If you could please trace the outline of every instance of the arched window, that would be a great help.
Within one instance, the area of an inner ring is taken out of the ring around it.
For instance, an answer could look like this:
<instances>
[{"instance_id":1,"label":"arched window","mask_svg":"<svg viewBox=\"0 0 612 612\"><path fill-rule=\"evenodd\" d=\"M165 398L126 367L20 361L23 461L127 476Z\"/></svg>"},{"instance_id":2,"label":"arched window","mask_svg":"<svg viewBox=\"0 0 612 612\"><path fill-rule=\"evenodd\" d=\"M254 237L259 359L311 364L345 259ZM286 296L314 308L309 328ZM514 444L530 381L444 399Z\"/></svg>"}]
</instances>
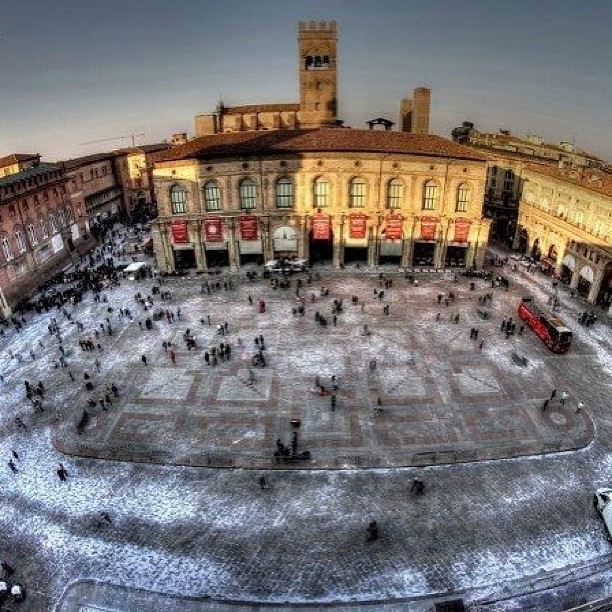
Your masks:
<instances>
[{"instance_id":1,"label":"arched window","mask_svg":"<svg viewBox=\"0 0 612 612\"><path fill-rule=\"evenodd\" d=\"M213 180L206 182L203 189L204 197L205 207L207 211L217 211L221 209L221 197L220 190L218 182Z\"/></svg>"},{"instance_id":2,"label":"arched window","mask_svg":"<svg viewBox=\"0 0 612 612\"><path fill-rule=\"evenodd\" d=\"M314 62L313 57L309 55L305 59L305 69L307 70L312 69Z\"/></svg>"},{"instance_id":3,"label":"arched window","mask_svg":"<svg viewBox=\"0 0 612 612\"><path fill-rule=\"evenodd\" d=\"M276 206L279 208L293 208L293 184L290 179L283 177L277 180L276 185Z\"/></svg>"},{"instance_id":4,"label":"arched window","mask_svg":"<svg viewBox=\"0 0 612 612\"><path fill-rule=\"evenodd\" d=\"M387 209L397 209L401 208L402 192L403 187L402 182L398 179L393 179L388 182L387 193Z\"/></svg>"},{"instance_id":5,"label":"arched window","mask_svg":"<svg viewBox=\"0 0 612 612\"><path fill-rule=\"evenodd\" d=\"M366 203L366 183L364 179L358 177L351 179L349 186L349 206L352 208L364 208Z\"/></svg>"},{"instance_id":6,"label":"arched window","mask_svg":"<svg viewBox=\"0 0 612 612\"><path fill-rule=\"evenodd\" d=\"M187 192L184 188L179 185L173 185L170 189L170 196L172 212L174 214L179 214L187 212Z\"/></svg>"},{"instance_id":7,"label":"arched window","mask_svg":"<svg viewBox=\"0 0 612 612\"><path fill-rule=\"evenodd\" d=\"M314 67L317 68L321 68L322 62L321 57L319 56L315 56L314 61Z\"/></svg>"},{"instance_id":8,"label":"arched window","mask_svg":"<svg viewBox=\"0 0 612 612\"><path fill-rule=\"evenodd\" d=\"M328 68L329 66L329 56L324 56L322 61L323 67Z\"/></svg>"},{"instance_id":9,"label":"arched window","mask_svg":"<svg viewBox=\"0 0 612 612\"><path fill-rule=\"evenodd\" d=\"M3 236L1 241L2 243L2 248L4 256L6 260L10 260L14 257L13 256L10 244L8 238L5 236Z\"/></svg>"},{"instance_id":10,"label":"arched window","mask_svg":"<svg viewBox=\"0 0 612 612\"><path fill-rule=\"evenodd\" d=\"M470 189L468 184L463 183L459 185L457 190L456 207L456 212L466 212L468 209L470 201Z\"/></svg>"},{"instance_id":11,"label":"arched window","mask_svg":"<svg viewBox=\"0 0 612 612\"><path fill-rule=\"evenodd\" d=\"M20 229L16 229L15 232L15 237L18 249L21 253L25 252L27 247L23 233Z\"/></svg>"},{"instance_id":12,"label":"arched window","mask_svg":"<svg viewBox=\"0 0 612 612\"><path fill-rule=\"evenodd\" d=\"M249 178L245 178L240 182L239 193L240 209L246 210L255 209L257 196L256 191L256 184L254 180Z\"/></svg>"},{"instance_id":13,"label":"arched window","mask_svg":"<svg viewBox=\"0 0 612 612\"><path fill-rule=\"evenodd\" d=\"M324 178L320 177L315 179L313 187L314 187L313 192L313 206L316 208L323 208L329 206L330 202L330 183Z\"/></svg>"},{"instance_id":14,"label":"arched window","mask_svg":"<svg viewBox=\"0 0 612 612\"><path fill-rule=\"evenodd\" d=\"M42 238L44 239L48 238L48 231L47 226L44 219L42 217L40 218L39 219L39 224Z\"/></svg>"},{"instance_id":15,"label":"arched window","mask_svg":"<svg viewBox=\"0 0 612 612\"><path fill-rule=\"evenodd\" d=\"M53 213L49 213L48 217L49 219L49 225L52 234L55 234L57 231L55 219Z\"/></svg>"},{"instance_id":16,"label":"arched window","mask_svg":"<svg viewBox=\"0 0 612 612\"><path fill-rule=\"evenodd\" d=\"M423 210L433 210L436 208L439 198L439 188L437 182L433 180L429 180L424 184L423 197Z\"/></svg>"},{"instance_id":17,"label":"arched window","mask_svg":"<svg viewBox=\"0 0 612 612\"><path fill-rule=\"evenodd\" d=\"M37 240L34 225L30 222L27 227L29 238L31 244L36 244Z\"/></svg>"}]
</instances>

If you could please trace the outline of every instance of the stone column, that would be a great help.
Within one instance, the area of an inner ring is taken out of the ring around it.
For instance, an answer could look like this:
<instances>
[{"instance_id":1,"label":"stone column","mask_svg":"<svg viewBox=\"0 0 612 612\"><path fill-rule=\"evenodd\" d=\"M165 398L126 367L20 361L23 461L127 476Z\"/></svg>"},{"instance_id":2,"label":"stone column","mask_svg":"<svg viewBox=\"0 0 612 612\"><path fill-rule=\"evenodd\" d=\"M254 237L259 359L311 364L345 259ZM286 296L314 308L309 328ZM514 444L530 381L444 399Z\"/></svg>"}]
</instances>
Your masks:
<instances>
[{"instance_id":1,"label":"stone column","mask_svg":"<svg viewBox=\"0 0 612 612\"><path fill-rule=\"evenodd\" d=\"M309 220L307 215L303 216L305 217L298 218L298 258L303 259L309 259Z\"/></svg>"},{"instance_id":2,"label":"stone column","mask_svg":"<svg viewBox=\"0 0 612 612\"><path fill-rule=\"evenodd\" d=\"M572 270L572 275L570 284L570 288L575 290L578 286L579 281L580 277L579 271L580 267L580 265L576 260L576 265L573 271Z\"/></svg>"},{"instance_id":3,"label":"stone column","mask_svg":"<svg viewBox=\"0 0 612 612\"><path fill-rule=\"evenodd\" d=\"M175 267L174 254L171 242L171 231L167 223L161 223L160 228L161 250L163 254L164 266L166 272L175 272ZM162 271L161 267L159 271Z\"/></svg>"},{"instance_id":4,"label":"stone column","mask_svg":"<svg viewBox=\"0 0 612 612\"><path fill-rule=\"evenodd\" d=\"M194 249L195 247L196 266L197 270L202 271L207 270L207 266L206 255L202 239L201 221L194 221L193 224L193 229L191 230L195 232Z\"/></svg>"},{"instance_id":5,"label":"stone column","mask_svg":"<svg viewBox=\"0 0 612 612\"><path fill-rule=\"evenodd\" d=\"M12 311L8 303L5 298L4 294L1 287L0 288L0 312L3 316L7 318L11 316L12 312Z\"/></svg>"},{"instance_id":6,"label":"stone column","mask_svg":"<svg viewBox=\"0 0 612 612\"><path fill-rule=\"evenodd\" d=\"M376 245L374 235L375 237L375 230L371 225L368 229L368 243L367 266L370 267L375 267L375 255Z\"/></svg>"},{"instance_id":7,"label":"stone column","mask_svg":"<svg viewBox=\"0 0 612 612\"><path fill-rule=\"evenodd\" d=\"M226 223L226 226L229 232L228 251L230 267L232 271L236 271L240 268L240 264L238 252L238 247L236 237L236 233L235 222L233 218L225 219Z\"/></svg>"},{"instance_id":8,"label":"stone column","mask_svg":"<svg viewBox=\"0 0 612 612\"><path fill-rule=\"evenodd\" d=\"M267 217L267 222L262 223L263 227L262 233L263 247L263 251L264 263L273 259L274 256L273 251L273 247L271 231L271 222L270 217Z\"/></svg>"},{"instance_id":9,"label":"stone column","mask_svg":"<svg viewBox=\"0 0 612 612\"><path fill-rule=\"evenodd\" d=\"M591 304L595 304L598 295L601 288L601 284L604 276L604 269L600 268L595 272L594 279L591 285L587 299L587 302Z\"/></svg>"},{"instance_id":10,"label":"stone column","mask_svg":"<svg viewBox=\"0 0 612 612\"><path fill-rule=\"evenodd\" d=\"M554 272L556 277L560 277L561 276L563 264L563 260L565 256L565 252L566 246L563 247L565 248L558 250L557 255L555 267L555 272Z\"/></svg>"},{"instance_id":11,"label":"stone column","mask_svg":"<svg viewBox=\"0 0 612 612\"><path fill-rule=\"evenodd\" d=\"M339 229L333 232L334 237L333 240L333 247L332 266L336 268L340 267L341 259L341 255L340 251L341 247L343 225L341 221ZM332 232L334 230L332 222Z\"/></svg>"}]
</instances>

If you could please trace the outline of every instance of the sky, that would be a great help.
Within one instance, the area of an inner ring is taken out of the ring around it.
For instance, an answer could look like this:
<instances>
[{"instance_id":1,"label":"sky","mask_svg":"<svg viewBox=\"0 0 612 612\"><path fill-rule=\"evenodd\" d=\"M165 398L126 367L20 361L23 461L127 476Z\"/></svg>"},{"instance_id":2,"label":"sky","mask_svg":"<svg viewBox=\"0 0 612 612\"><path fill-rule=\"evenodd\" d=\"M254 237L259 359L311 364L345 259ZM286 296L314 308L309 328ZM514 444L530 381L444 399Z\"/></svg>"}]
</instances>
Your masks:
<instances>
[{"instance_id":1,"label":"sky","mask_svg":"<svg viewBox=\"0 0 612 612\"><path fill-rule=\"evenodd\" d=\"M330 0L173 0L109 0L93 3L74 0L3 0L0 12L0 156L16 152L39 153L49 162L130 145L134 133L136 144L159 142L180 131L193 136L195 115L212 111L221 96L226 106L261 103L298 102L297 26L300 20L335 19L338 27L339 117L352 128L364 128L367 120L382 116L398 122L400 100L422 85L432 89L431 132L449 137L452 128L468 119L482 132L510 129L515 134L537 134L552 142L568 141L612 161L612 71L609 64L612 57L612 3L607 0Z\"/></svg>"}]
</instances>

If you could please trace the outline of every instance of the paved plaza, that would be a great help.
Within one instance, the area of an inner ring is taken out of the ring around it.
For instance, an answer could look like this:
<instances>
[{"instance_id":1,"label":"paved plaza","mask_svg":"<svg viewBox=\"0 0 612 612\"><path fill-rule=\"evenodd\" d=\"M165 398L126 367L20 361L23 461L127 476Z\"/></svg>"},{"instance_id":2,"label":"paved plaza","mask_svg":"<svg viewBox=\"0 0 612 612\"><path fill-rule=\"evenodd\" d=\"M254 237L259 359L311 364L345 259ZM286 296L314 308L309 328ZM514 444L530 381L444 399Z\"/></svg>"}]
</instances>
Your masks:
<instances>
[{"instance_id":1,"label":"paved plaza","mask_svg":"<svg viewBox=\"0 0 612 612\"><path fill-rule=\"evenodd\" d=\"M128 282L105 292L107 302L95 302L90 294L65 318L60 311L31 315L22 333L7 332L2 342L2 452L6 462L18 450L17 474L5 470L2 505L3 554L30 593L21 610L222 610L226 601L252 610L258 604L342 604L347 611L369 602L382 609L428 610L434 601L460 597L485 609L521 609L529 596L552 610L553 604L611 594L599 571L610 571L612 553L601 522L590 505L593 489L612 483L610 392L612 385L612 333L606 320L588 329L576 321L583 304L560 290L561 315L575 335L568 355L551 354L529 329L508 338L499 330L502 319L515 315L520 296L532 294L544 305L553 291L549 278L508 267L491 270L510 279L509 292L486 281L432 272L418 274L418 287L394 268L383 270L392 287L380 287L379 270L320 268L309 286L306 274L295 276L289 289L273 289L268 280L247 281L243 273L167 280L162 289L171 293L170 302L153 295L155 306L175 312L175 321L157 320L149 332L143 325L154 309L142 310L133 294L150 295L154 281ZM298 452L309 451L307 460L284 462L274 457L277 440L290 447L293 420L299 419ZM45 383L44 413L34 413L24 397L23 379ZM109 318L113 336L100 332L101 351L82 352L77 342ZM57 343L46 328L56 316L68 355L68 368L56 367ZM216 366L206 365L204 351L229 341L233 355ZM107 410L87 407L112 381L120 391ZM254 368L251 363L260 334L265 340L266 368ZM304 316L296 314L295 278L303 278ZM367 543L365 527L374 518L380 526L380 539ZM425 480L426 494L416 497L408 491L415 476ZM335 326L331 321L333 300L344 301ZM197 348L188 351L182 336L190 328ZM63 483L54 472L61 461L69 472ZM201 293L205 282L220 282L220 290ZM84 408L91 416L80 434L77 428ZM335 410L331 408L332 375L338 385ZM554 388L558 396L544 412L541 406ZM95 390L85 391L83 372L89 372ZM176 365L161 344L175 345ZM485 292L493 295L486 307L477 301ZM512 353L527 357L525 367L517 365ZM217 325L228 322L228 335L219 335ZM328 319L325 328L315 320L315 311ZM259 488L259 475L266 474L268 489ZM448 306L436 296L457 296ZM25 431L14 423L17 415L28 425ZM109 512L112 522L100 521L100 512ZM317 393L317 376L327 394ZM127 307L134 318L119 315Z\"/></svg>"}]
</instances>

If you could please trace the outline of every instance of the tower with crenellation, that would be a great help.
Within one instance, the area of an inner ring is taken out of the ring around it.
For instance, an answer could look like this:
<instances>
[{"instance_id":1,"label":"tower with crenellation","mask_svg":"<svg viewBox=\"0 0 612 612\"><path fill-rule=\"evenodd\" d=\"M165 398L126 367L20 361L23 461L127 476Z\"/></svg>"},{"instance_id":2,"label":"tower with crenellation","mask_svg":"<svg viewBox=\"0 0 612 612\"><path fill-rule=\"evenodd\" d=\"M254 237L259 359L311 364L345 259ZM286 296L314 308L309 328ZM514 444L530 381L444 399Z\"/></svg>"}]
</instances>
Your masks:
<instances>
[{"instance_id":1,"label":"tower with crenellation","mask_svg":"<svg viewBox=\"0 0 612 612\"><path fill-rule=\"evenodd\" d=\"M337 125L337 108L338 104L337 95L337 30L335 21L301 21L299 25L299 78L300 88L299 123L301 128L315 128L323 126Z\"/></svg>"}]
</instances>

